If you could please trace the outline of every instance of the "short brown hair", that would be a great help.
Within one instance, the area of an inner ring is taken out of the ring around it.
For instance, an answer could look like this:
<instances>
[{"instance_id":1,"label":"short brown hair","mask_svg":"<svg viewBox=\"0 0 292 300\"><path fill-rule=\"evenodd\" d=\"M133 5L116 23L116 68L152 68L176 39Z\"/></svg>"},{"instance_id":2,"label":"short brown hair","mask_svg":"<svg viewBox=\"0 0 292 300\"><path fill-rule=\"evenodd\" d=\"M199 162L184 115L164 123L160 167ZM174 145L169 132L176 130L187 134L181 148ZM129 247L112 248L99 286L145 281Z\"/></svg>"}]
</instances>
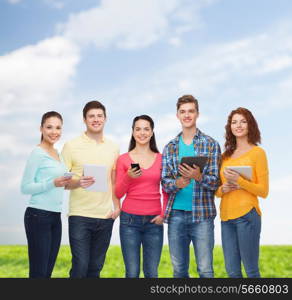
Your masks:
<instances>
[{"instance_id":1,"label":"short brown hair","mask_svg":"<svg viewBox=\"0 0 292 300\"><path fill-rule=\"evenodd\" d=\"M86 119L86 115L89 110L92 109L102 109L104 113L105 118L106 116L106 111L105 107L101 102L94 100L92 101L91 101L87 103L86 104L83 109L83 118Z\"/></svg>"},{"instance_id":2,"label":"short brown hair","mask_svg":"<svg viewBox=\"0 0 292 300\"><path fill-rule=\"evenodd\" d=\"M194 103L197 111L198 113L199 111L198 101L194 96L190 95L184 95L179 98L178 99L176 106L177 106L177 111L178 111L181 105L187 103Z\"/></svg>"}]
</instances>

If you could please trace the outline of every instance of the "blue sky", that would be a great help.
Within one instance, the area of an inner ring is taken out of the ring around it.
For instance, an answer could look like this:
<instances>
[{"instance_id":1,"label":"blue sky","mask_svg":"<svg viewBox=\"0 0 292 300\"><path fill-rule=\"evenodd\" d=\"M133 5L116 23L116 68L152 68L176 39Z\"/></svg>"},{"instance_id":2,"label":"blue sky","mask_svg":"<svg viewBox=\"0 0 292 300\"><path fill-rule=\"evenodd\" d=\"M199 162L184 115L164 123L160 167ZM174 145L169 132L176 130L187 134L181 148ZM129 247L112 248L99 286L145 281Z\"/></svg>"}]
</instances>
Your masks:
<instances>
[{"instance_id":1,"label":"blue sky","mask_svg":"<svg viewBox=\"0 0 292 300\"><path fill-rule=\"evenodd\" d=\"M261 244L292 244L291 198L290 193L292 161L290 156L291 142L292 76L292 2L287 0L248 0L244 1L224 0L108 0L101 1L45 0L0 0L0 166L1 172L0 191L0 244L21 244L26 242L22 218L29 197L20 194L19 187L23 170L27 157L32 149L39 141L39 124L42 113L51 110L58 110L64 117L63 137L57 146L60 150L65 141L80 134L84 127L82 121L82 108L87 101L97 99L106 104L108 115L105 133L120 145L121 153L126 152L130 136L130 128L133 117L146 113L153 117L158 144L161 151L166 143L179 132L180 127L175 117L175 103L179 96L190 93L199 99L200 115L198 126L201 130L218 140L223 150L226 119L231 110L241 106L251 109L258 121L262 136L262 146L267 152L270 170L270 193L267 199L260 199L260 205L263 210ZM68 242L66 214L67 210L68 194L66 191L63 211L63 244ZM219 214L215 222L216 243L221 244ZM112 243L119 244L116 221ZM217 208L221 200L216 199Z\"/></svg>"}]
</instances>

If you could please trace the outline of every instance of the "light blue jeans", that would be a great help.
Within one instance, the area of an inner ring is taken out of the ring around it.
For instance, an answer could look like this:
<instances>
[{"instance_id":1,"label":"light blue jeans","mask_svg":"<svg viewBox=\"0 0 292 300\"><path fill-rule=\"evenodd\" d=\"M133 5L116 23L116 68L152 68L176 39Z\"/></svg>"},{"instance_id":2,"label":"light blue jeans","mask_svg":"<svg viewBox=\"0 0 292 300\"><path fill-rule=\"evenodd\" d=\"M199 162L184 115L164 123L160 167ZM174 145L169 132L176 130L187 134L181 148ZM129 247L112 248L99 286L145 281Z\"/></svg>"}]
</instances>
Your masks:
<instances>
[{"instance_id":1,"label":"light blue jeans","mask_svg":"<svg viewBox=\"0 0 292 300\"><path fill-rule=\"evenodd\" d=\"M174 272L174 278L185 278L189 277L189 249L190 243L192 240L197 266L197 271L201 278L210 278L214 277L213 264L214 233L214 220L212 219L202 220L201 222L197 223L192 222L192 212L180 210L171 210L168 226L168 235L170 254Z\"/></svg>"},{"instance_id":2,"label":"light blue jeans","mask_svg":"<svg viewBox=\"0 0 292 300\"><path fill-rule=\"evenodd\" d=\"M158 278L158 268L161 256L163 241L163 225L157 225L150 222L156 215L140 215L130 214L122 211L120 217L120 235L121 247L126 270L126 278L138 278L140 273L140 255L141 247L143 247L143 270L145 278Z\"/></svg>"},{"instance_id":3,"label":"light blue jeans","mask_svg":"<svg viewBox=\"0 0 292 300\"><path fill-rule=\"evenodd\" d=\"M247 276L252 278L256 278L260 277L258 262L259 262L259 246L261 227L261 218L253 207L253 209L243 216L238 218L226 221L221 221L221 227L222 243L226 270L229 277L236 278L242 278L241 263L243 263Z\"/></svg>"}]
</instances>

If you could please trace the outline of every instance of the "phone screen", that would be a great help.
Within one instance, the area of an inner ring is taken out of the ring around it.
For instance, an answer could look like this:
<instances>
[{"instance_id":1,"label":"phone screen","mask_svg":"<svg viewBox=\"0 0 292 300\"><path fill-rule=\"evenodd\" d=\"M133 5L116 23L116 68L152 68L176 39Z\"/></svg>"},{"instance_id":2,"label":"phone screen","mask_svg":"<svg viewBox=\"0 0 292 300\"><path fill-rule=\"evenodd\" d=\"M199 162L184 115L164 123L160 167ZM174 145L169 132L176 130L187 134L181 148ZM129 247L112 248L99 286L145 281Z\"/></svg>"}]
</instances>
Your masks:
<instances>
[{"instance_id":1,"label":"phone screen","mask_svg":"<svg viewBox=\"0 0 292 300\"><path fill-rule=\"evenodd\" d=\"M133 169L136 168L134 169L139 170L140 169L140 165L137 163L131 163L131 168Z\"/></svg>"},{"instance_id":2,"label":"phone screen","mask_svg":"<svg viewBox=\"0 0 292 300\"><path fill-rule=\"evenodd\" d=\"M74 174L75 173L69 172L65 172L64 175L64 177L68 177L71 178Z\"/></svg>"}]
</instances>

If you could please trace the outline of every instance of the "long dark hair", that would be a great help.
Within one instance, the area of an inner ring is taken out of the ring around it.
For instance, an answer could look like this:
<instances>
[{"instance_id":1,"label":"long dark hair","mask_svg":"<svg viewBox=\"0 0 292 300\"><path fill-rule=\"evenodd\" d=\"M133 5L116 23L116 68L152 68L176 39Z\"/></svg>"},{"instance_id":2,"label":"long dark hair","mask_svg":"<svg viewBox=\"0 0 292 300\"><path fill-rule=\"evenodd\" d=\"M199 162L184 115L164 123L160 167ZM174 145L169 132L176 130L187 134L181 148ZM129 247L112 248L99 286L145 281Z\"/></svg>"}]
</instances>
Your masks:
<instances>
[{"instance_id":1,"label":"long dark hair","mask_svg":"<svg viewBox=\"0 0 292 300\"><path fill-rule=\"evenodd\" d=\"M222 156L224 157L222 158L227 158L231 156L235 150L236 148L236 138L233 134L231 130L231 126L232 118L235 114L239 114L243 116L247 120L248 128L248 142L251 144L257 145L262 142L261 141L261 134L256 120L252 114L248 109L241 107L240 107L230 112L228 118L227 123L225 127L226 132L225 133L225 151Z\"/></svg>"},{"instance_id":2,"label":"long dark hair","mask_svg":"<svg viewBox=\"0 0 292 300\"><path fill-rule=\"evenodd\" d=\"M132 130L134 130L135 124L138 120L143 120L148 121L153 132L153 134L150 140L150 148L153 152L158 153L159 153L159 151L157 147L156 142L154 131L154 122L152 118L150 116L146 115L139 115L141 116L136 116L133 120L132 126ZM133 136L133 132L131 138L129 145L128 151L129 151L133 150L136 146L136 142Z\"/></svg>"},{"instance_id":3,"label":"long dark hair","mask_svg":"<svg viewBox=\"0 0 292 300\"><path fill-rule=\"evenodd\" d=\"M63 119L60 113L59 113L55 111L48 111L50 112L45 112L47 113L43 114L41 121L41 126L42 128L44 124L47 119L52 117L56 117L60 119L63 124ZM43 139L43 135L41 135L41 142Z\"/></svg>"}]
</instances>

